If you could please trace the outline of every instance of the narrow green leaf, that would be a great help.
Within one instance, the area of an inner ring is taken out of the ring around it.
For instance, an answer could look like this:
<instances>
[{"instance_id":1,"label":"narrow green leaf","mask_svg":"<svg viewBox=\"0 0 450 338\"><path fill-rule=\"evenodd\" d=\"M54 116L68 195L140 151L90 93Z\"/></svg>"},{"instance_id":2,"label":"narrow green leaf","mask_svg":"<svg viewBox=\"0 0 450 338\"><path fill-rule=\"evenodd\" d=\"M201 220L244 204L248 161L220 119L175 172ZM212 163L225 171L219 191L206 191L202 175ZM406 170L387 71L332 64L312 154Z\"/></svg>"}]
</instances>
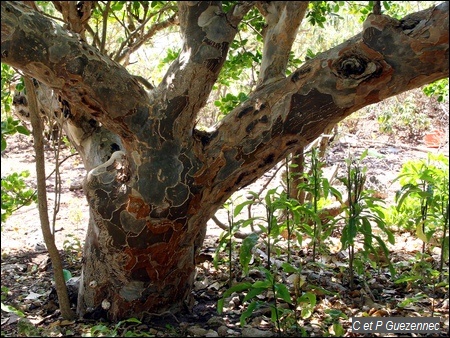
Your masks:
<instances>
[{"instance_id":1,"label":"narrow green leaf","mask_svg":"<svg viewBox=\"0 0 450 338\"><path fill-rule=\"evenodd\" d=\"M254 310L261 305L260 304L260 303L256 301L254 301L249 305L245 311L241 314L240 319L240 325L243 326L246 324L246 319L252 315Z\"/></svg>"},{"instance_id":2,"label":"narrow green leaf","mask_svg":"<svg viewBox=\"0 0 450 338\"><path fill-rule=\"evenodd\" d=\"M243 301L248 301L258 295L259 295L264 292L267 291L268 287L255 287L251 289L250 289L247 294L244 298Z\"/></svg>"},{"instance_id":3,"label":"narrow green leaf","mask_svg":"<svg viewBox=\"0 0 450 338\"><path fill-rule=\"evenodd\" d=\"M276 284L275 287L276 292L276 296L282 299L286 302L292 304L291 296L288 289L287 289L286 285L282 284Z\"/></svg>"},{"instance_id":4,"label":"narrow green leaf","mask_svg":"<svg viewBox=\"0 0 450 338\"><path fill-rule=\"evenodd\" d=\"M239 257L241 264L242 265L244 274L247 276L248 272L248 267L252 257L252 250L257 242L259 235L256 233L252 233L246 237L243 241L240 250Z\"/></svg>"},{"instance_id":5,"label":"narrow green leaf","mask_svg":"<svg viewBox=\"0 0 450 338\"><path fill-rule=\"evenodd\" d=\"M239 204L235 207L233 215L234 215L234 217L238 216L243 208L248 205L251 204L255 203L254 202L253 200L248 200L244 202Z\"/></svg>"}]
</instances>

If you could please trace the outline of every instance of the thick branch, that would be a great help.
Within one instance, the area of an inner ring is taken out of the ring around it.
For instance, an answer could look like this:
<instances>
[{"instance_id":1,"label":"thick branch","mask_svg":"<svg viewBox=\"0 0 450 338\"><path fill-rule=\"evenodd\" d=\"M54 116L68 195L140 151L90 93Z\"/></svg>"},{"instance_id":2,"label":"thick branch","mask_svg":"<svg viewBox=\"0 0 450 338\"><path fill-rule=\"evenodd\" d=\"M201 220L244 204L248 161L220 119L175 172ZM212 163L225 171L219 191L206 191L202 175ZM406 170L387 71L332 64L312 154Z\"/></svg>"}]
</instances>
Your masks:
<instances>
[{"instance_id":1,"label":"thick branch","mask_svg":"<svg viewBox=\"0 0 450 338\"><path fill-rule=\"evenodd\" d=\"M227 54L229 45L233 40L237 31L235 25L249 7L242 7L233 18L233 25L229 22L221 7L220 2L184 2L178 2L180 28L183 39L183 45L179 56L171 65L157 90L160 93L165 92L163 101L157 105L164 108L166 120L161 123L173 126L170 134L164 137L169 138L186 138L195 125L197 113L206 103L213 86L217 79Z\"/></svg>"},{"instance_id":2,"label":"thick branch","mask_svg":"<svg viewBox=\"0 0 450 338\"><path fill-rule=\"evenodd\" d=\"M73 105L90 114L107 128L121 136L122 139L133 140L136 132L133 128L133 121L124 119L128 115L132 115L136 112L145 112L148 116L148 96L137 80L128 73L125 68L105 57L94 48L88 45L47 18L20 3L8 2L1 2L2 25L1 46L2 62L21 70L26 74L59 91L63 97Z\"/></svg>"},{"instance_id":3,"label":"thick branch","mask_svg":"<svg viewBox=\"0 0 450 338\"><path fill-rule=\"evenodd\" d=\"M215 132L203 136L199 145L203 152L204 165L196 175L196 182L208 188L210 193L203 194L205 201L212 198L226 199L233 191L254 181L295 148L306 145L318 137L328 125L333 125L359 109L387 98L449 76L448 31L448 2L436 7L407 17L400 21L383 16L370 16L365 25L363 33L307 62L287 78L260 88L247 101L227 115L218 126Z\"/></svg>"},{"instance_id":4,"label":"thick branch","mask_svg":"<svg viewBox=\"0 0 450 338\"><path fill-rule=\"evenodd\" d=\"M274 1L270 2L260 2L258 7L265 18L267 25L264 35L264 47L260 73L258 82L260 86L271 82L276 81L285 77L287 64L289 59L289 55L296 37L298 29L303 19L308 7L308 1Z\"/></svg>"},{"instance_id":5,"label":"thick branch","mask_svg":"<svg viewBox=\"0 0 450 338\"><path fill-rule=\"evenodd\" d=\"M91 16L95 1L85 1L81 2L71 1L53 1L55 8L60 11L63 16L64 21L68 24L68 29L74 32L79 34L85 41L85 35L86 25Z\"/></svg>"}]
</instances>

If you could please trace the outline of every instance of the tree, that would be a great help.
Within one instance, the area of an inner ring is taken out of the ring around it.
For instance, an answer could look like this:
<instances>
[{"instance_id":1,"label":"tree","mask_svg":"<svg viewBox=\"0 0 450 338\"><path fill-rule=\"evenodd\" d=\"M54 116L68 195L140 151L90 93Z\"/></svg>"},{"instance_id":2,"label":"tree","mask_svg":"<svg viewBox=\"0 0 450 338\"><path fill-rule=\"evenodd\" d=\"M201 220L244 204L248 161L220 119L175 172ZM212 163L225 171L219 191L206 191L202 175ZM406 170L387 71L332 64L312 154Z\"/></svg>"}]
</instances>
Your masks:
<instances>
[{"instance_id":1,"label":"tree","mask_svg":"<svg viewBox=\"0 0 450 338\"><path fill-rule=\"evenodd\" d=\"M109 56L98 35L89 43L84 33L91 30L87 24L98 2L56 2L66 22L65 29L41 12L32 1L30 7L23 2L1 2L2 29L1 46L2 61L47 86L65 101L64 128L70 140L80 153L87 171L84 189L90 208L90 218L84 250L82 278L77 309L78 315L88 317L101 316L117 320L145 313L176 312L188 306L195 273L195 257L204 240L207 222L224 202L236 191L254 181L289 153L310 143L325 130L361 108L409 90L449 76L448 36L448 2L407 16L400 20L385 15L371 14L364 23L362 32L343 43L307 61L287 77L286 70L293 43L308 8L308 2L211 2L181 1L164 24L178 23L182 38L181 51L170 66L161 82L155 87L132 75L120 64L145 38L145 34L137 35L121 48L123 53ZM219 76L243 18L256 8L265 21L263 31L264 43L257 84L254 90L210 131L197 130L197 120ZM107 2L103 8L121 3Z\"/></svg>"}]
</instances>

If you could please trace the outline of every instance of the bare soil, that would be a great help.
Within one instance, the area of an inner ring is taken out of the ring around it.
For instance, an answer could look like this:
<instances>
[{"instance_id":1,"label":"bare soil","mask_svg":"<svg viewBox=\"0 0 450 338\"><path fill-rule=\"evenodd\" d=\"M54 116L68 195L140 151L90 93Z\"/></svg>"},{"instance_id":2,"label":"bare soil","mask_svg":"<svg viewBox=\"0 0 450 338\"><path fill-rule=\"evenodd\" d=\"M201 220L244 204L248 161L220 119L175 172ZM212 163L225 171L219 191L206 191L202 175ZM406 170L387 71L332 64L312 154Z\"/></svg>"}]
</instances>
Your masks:
<instances>
[{"instance_id":1,"label":"bare soil","mask_svg":"<svg viewBox=\"0 0 450 338\"><path fill-rule=\"evenodd\" d=\"M41 234L37 204L18 209L2 226L1 239L1 285L10 289L2 295L2 303L14 306L25 314L25 320L12 313L1 310L2 336L77 336L93 334L92 327L101 324L110 328L106 335L125 335L127 330L154 336L268 336L275 333L276 329L270 319L270 312L255 311L245 327L239 326L239 317L244 309L241 298L236 296L225 306L226 312L219 316L216 310L217 301L226 288L229 273L225 263L215 270L212 260L222 230L212 219L208 223L208 231L198 269L197 281L193 292L195 304L193 312L175 316L171 315L155 316L131 327L124 324L115 329L112 325L84 320L69 322L61 320L53 287L51 263ZM349 317L363 315L392 317L397 316L417 317L434 315L441 318L441 331L431 336L446 336L449 326L449 309L448 286L421 289L413 284L397 285L384 274L375 274L368 290L363 282L358 290L351 290L344 277L347 257L337 250L332 256L322 256L320 263L327 267L321 271L312 267L308 268L310 278L317 276L318 280L308 280L309 283L319 284L336 294L332 296L317 293L318 302L312 316L301 321L307 335L320 336L326 333L334 335L329 309L339 310L348 315L337 320L345 330L344 336L364 336L351 331ZM373 114L368 114L362 118L350 118L342 123L327 150L325 158L325 171L337 164L341 175L345 167L345 160L350 154L358 155L368 148L372 155L367 157L364 162L367 167L368 184L377 191L387 203L392 203L398 184L393 182L403 164L410 159L426 158L428 152L448 154L448 111L442 111L442 106L428 107L433 118L433 124L429 129L440 129L445 133L438 147L430 147L424 140L427 130L420 132L413 138L405 134L387 135L380 133L378 124ZM85 227L88 222L88 207L81 184L86 172L78 155L73 155L68 147L63 146L60 159L64 160L61 166L62 187L59 210L56 215L55 237L66 267L75 277L80 275L81 248L85 235ZM2 177L14 171L28 170L31 174L27 181L30 187L35 187L35 164L31 139L22 135L15 135L8 139L8 149L2 153L1 166ZM396 236L396 245L390 248L393 262L409 262L422 249L422 243L411 234L399 232ZM235 194L245 196L250 191L259 192L264 188L279 187L283 170L280 163L258 181ZM48 204L52 220L55 195L54 175L47 180ZM308 262L311 251L306 240L304 247L295 249L291 254L300 262ZM49 143L46 148L47 174L53 172L55 155L53 146ZM420 294L427 295L403 308L398 307L399 302L407 298L415 297ZM220 209L216 215L220 222L228 224L227 209ZM431 253L433 264L437 261L440 251L435 248ZM339 243L338 232L331 242ZM258 276L255 271L250 280L257 280ZM448 274L448 261L444 267Z\"/></svg>"}]
</instances>

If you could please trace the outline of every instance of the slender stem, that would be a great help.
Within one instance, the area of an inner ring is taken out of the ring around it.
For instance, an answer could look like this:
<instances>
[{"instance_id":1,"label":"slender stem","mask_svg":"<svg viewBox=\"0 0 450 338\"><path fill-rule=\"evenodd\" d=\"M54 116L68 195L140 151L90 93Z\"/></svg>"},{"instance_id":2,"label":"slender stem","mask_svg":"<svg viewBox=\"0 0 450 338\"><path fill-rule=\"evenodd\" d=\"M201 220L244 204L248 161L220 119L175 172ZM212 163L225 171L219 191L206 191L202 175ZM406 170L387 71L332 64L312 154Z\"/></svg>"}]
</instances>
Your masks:
<instances>
[{"instance_id":1,"label":"slender stem","mask_svg":"<svg viewBox=\"0 0 450 338\"><path fill-rule=\"evenodd\" d=\"M25 86L27 90L27 95L30 108L30 119L33 131L34 145L36 156L37 191L39 215L41 224L41 228L46 246L53 265L55 284L61 312L62 316L66 319L74 319L76 316L70 307L70 303L64 278L63 271L62 261L55 243L54 236L51 231L48 213L48 209L46 187L45 162L43 132L42 121L38 113L38 109L36 97L32 80L28 77L24 77Z\"/></svg>"},{"instance_id":2,"label":"slender stem","mask_svg":"<svg viewBox=\"0 0 450 338\"><path fill-rule=\"evenodd\" d=\"M55 160L55 189L54 193L55 197L53 212L52 227L52 233L55 234L56 221L56 217L59 212L60 208L61 190L61 182L60 167L60 163L59 159L61 146L62 130L62 125L58 123L58 136L53 141L54 152Z\"/></svg>"},{"instance_id":3,"label":"slender stem","mask_svg":"<svg viewBox=\"0 0 450 338\"><path fill-rule=\"evenodd\" d=\"M287 251L288 249L287 256L287 262L290 263L291 256L290 254L291 250L290 247L291 232L292 230L290 224L290 215L289 208L287 207L285 208L286 212L286 224L288 236L287 243ZM291 197L291 180L289 166L289 158L286 158L285 162L286 174L286 193L287 197Z\"/></svg>"}]
</instances>

